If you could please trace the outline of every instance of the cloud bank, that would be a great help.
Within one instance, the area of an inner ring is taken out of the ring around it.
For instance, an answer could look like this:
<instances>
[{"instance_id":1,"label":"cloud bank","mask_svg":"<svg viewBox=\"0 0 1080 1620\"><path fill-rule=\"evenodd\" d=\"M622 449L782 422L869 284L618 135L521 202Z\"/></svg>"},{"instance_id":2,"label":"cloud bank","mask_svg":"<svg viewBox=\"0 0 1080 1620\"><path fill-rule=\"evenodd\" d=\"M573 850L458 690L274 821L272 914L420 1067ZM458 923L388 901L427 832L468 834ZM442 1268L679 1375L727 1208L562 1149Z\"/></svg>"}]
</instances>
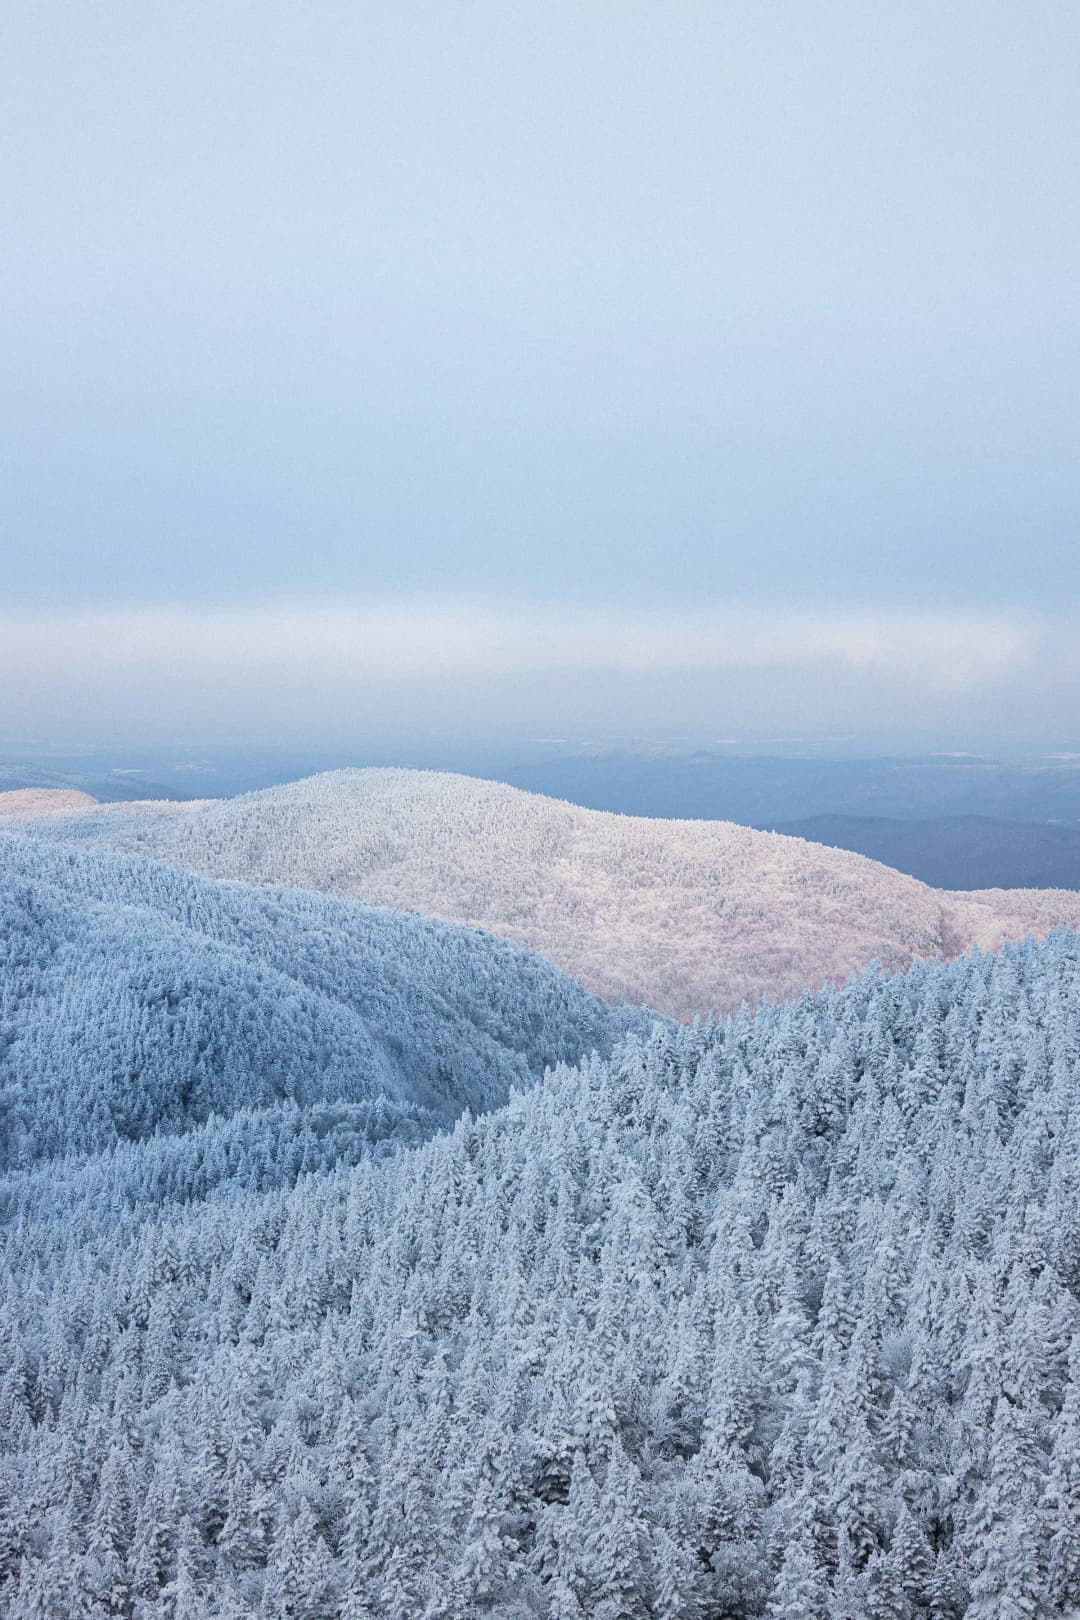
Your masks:
<instances>
[{"instance_id":1,"label":"cloud bank","mask_svg":"<svg viewBox=\"0 0 1080 1620\"><path fill-rule=\"evenodd\" d=\"M69 741L342 742L377 731L384 737L447 729L475 738L543 733L720 733L732 728L846 726L884 736L919 732L963 739L997 726L1023 736L1045 722L1047 736L1067 711L1049 712L1065 691L1072 714L1079 677L1069 669L1069 637L1049 620L986 612L824 610L729 600L655 609L397 597L382 599L12 613L0 617L0 743Z\"/></svg>"},{"instance_id":2,"label":"cloud bank","mask_svg":"<svg viewBox=\"0 0 1080 1620\"><path fill-rule=\"evenodd\" d=\"M186 677L213 674L231 682L290 671L297 679L400 680L613 672L633 674L733 670L790 671L813 666L899 677L929 692L971 690L1004 678L1030 662L1040 641L1036 625L1001 615L900 612L771 610L745 603L721 603L678 611L561 608L461 601L385 600L376 602L223 608L155 608L11 616L0 620L0 679L93 681L108 673L182 684Z\"/></svg>"}]
</instances>

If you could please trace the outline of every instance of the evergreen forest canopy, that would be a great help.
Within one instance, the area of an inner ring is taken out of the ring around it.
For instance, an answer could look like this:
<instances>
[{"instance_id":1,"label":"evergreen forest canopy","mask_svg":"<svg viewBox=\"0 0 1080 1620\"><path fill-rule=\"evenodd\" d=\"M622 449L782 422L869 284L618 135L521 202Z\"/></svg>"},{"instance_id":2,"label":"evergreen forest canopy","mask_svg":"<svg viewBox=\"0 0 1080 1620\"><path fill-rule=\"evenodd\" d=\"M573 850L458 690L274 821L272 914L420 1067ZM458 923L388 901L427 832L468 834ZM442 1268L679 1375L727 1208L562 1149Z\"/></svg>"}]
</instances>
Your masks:
<instances>
[{"instance_id":1,"label":"evergreen forest canopy","mask_svg":"<svg viewBox=\"0 0 1080 1620\"><path fill-rule=\"evenodd\" d=\"M522 992L552 984L548 969L477 935L319 900L212 885L136 863L3 840L4 883L17 969L3 1005L4 1064L57 1103L22 1115L22 1162L2 1184L4 1292L0 1317L0 1613L53 1620L349 1620L385 1616L663 1620L1046 1620L1080 1611L1080 938L1073 934L880 978L692 1030L651 1020L494 1107L418 1144L271 1169L260 1133L233 1129L265 1104L237 1043L221 1046L220 1091L146 1100L169 1111L166 1129L110 1129L111 1086L133 1055L172 1052L170 973L215 1017L209 980L231 963L267 1018L286 981L332 1001L328 1029L354 1011L376 1046L389 1028L423 1048L431 975L473 1025L515 1029ZM97 988L123 1038L85 1091L45 1025L52 1015L89 1016L80 979L100 952ZM293 1133L316 1141L315 1035L288 1080ZM600 1016L558 979L543 1038L517 1042L531 1057L571 1040L557 1019ZM366 1013L332 964L343 940L387 1004ZM419 1001L393 982L402 959L417 967ZM307 1037L310 1000L296 1022L272 1026ZM198 1035L178 1029L180 1050L198 1054Z\"/></svg>"},{"instance_id":2,"label":"evergreen forest canopy","mask_svg":"<svg viewBox=\"0 0 1080 1620\"><path fill-rule=\"evenodd\" d=\"M724 822L652 820L593 811L475 778L430 771L372 769L338 771L225 801L121 804L25 823L21 831L42 841L136 851L185 869L253 884L288 884L475 924L545 955L601 995L645 1004L686 1020L769 998L788 999L827 983L841 983L876 960L897 971L917 959L956 956L975 942L983 949L1058 926L1080 926L1080 894L1066 891L943 892L853 853Z\"/></svg>"},{"instance_id":3,"label":"evergreen forest canopy","mask_svg":"<svg viewBox=\"0 0 1080 1620\"><path fill-rule=\"evenodd\" d=\"M23 1169L47 1160L52 1178L59 1161L109 1153L145 1141L164 1162L218 1155L218 1174L238 1177L238 1141L260 1145L259 1184L278 1170L333 1163L385 1138L419 1140L466 1109L488 1108L539 1077L547 1066L611 1048L620 1033L651 1025L650 1015L594 998L542 959L476 930L292 891L213 883L136 858L46 846L0 833L0 1169ZM198 1136L187 1148L163 1137Z\"/></svg>"}]
</instances>

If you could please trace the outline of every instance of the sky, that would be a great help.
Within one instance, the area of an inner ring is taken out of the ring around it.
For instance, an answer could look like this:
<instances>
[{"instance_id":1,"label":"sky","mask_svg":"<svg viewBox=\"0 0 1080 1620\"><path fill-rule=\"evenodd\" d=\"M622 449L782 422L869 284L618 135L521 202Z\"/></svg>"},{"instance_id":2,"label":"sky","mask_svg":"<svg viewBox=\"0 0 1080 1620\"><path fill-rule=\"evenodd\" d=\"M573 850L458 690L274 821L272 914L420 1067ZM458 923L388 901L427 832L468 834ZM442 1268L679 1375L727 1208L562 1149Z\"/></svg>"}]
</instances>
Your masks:
<instances>
[{"instance_id":1,"label":"sky","mask_svg":"<svg viewBox=\"0 0 1080 1620\"><path fill-rule=\"evenodd\" d=\"M343 737L374 716L385 726L721 731L747 726L852 726L888 733L1080 735L1080 664L1071 635L1080 605L1080 128L1074 111L1080 11L1070 3L841 3L837 0L410 4L235 2L202 7L39 0L0 17L0 195L6 227L0 266L0 545L0 737Z\"/></svg>"}]
</instances>

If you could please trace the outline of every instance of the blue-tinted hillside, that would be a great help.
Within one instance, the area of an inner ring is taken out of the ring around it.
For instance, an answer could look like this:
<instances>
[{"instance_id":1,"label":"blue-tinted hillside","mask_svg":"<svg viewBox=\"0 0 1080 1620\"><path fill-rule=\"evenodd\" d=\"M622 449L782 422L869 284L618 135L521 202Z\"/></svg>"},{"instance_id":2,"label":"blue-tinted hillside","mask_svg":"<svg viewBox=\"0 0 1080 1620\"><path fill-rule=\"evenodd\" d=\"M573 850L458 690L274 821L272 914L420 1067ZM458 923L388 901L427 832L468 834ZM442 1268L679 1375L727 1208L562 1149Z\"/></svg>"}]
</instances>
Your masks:
<instances>
[{"instance_id":1,"label":"blue-tinted hillside","mask_svg":"<svg viewBox=\"0 0 1080 1620\"><path fill-rule=\"evenodd\" d=\"M541 1076L546 1065L609 1049L616 1036L647 1016L606 1005L537 957L475 930L303 893L217 884L135 858L51 848L0 835L0 1143L7 1168L55 1155L95 1153L160 1132L185 1133L210 1118L296 1109L323 1136L386 1135L400 1122L413 1138L469 1109L484 1109Z\"/></svg>"},{"instance_id":2,"label":"blue-tinted hillside","mask_svg":"<svg viewBox=\"0 0 1080 1620\"><path fill-rule=\"evenodd\" d=\"M19 1620L270 1620L433 1616L568 1620L1062 1620L1080 1608L1080 938L1061 932L1047 942L861 982L708 1030L659 1026L412 1150L310 1175L279 1191L251 1188L140 1218L101 1185L15 1178L0 1253L10 1279L0 1312L0 1611ZM161 1139L113 1151L128 1162L172 1151Z\"/></svg>"}]
</instances>

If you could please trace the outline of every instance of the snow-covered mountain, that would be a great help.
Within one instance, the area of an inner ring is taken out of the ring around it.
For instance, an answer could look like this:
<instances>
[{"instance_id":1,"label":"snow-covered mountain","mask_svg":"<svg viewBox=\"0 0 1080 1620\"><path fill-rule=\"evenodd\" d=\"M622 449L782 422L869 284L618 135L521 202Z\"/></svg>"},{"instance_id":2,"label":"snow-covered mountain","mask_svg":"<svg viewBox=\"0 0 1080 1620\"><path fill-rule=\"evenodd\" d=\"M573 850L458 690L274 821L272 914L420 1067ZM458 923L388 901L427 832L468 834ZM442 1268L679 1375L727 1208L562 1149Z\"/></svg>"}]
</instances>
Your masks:
<instances>
[{"instance_id":1,"label":"snow-covered mountain","mask_svg":"<svg viewBox=\"0 0 1080 1620\"><path fill-rule=\"evenodd\" d=\"M131 856L46 846L0 833L0 1168L28 1165L47 1157L98 1153L165 1133L197 1133L213 1117L287 1167L333 1162L371 1139L418 1139L468 1109L488 1108L541 1076L546 1065L609 1049L626 1028L650 1026L651 1016L607 1005L541 959L476 930L298 892L217 884Z\"/></svg>"},{"instance_id":2,"label":"snow-covered mountain","mask_svg":"<svg viewBox=\"0 0 1080 1620\"><path fill-rule=\"evenodd\" d=\"M918 959L957 956L973 943L992 950L1004 940L1080 923L1080 894L1067 891L941 892L856 854L723 822L654 820L592 811L476 778L423 771L372 769L334 772L229 800L184 804L112 805L27 826L36 836L140 851L192 871L257 884L287 884L472 923L542 954L604 996L647 1004L686 1019L768 997L782 1000L844 980L876 959L898 971Z\"/></svg>"},{"instance_id":3,"label":"snow-covered mountain","mask_svg":"<svg viewBox=\"0 0 1080 1620\"><path fill-rule=\"evenodd\" d=\"M39 788L29 787L0 791L0 826L36 819L52 815L65 815L97 808L98 801L91 795L79 789L63 788Z\"/></svg>"},{"instance_id":4,"label":"snow-covered mountain","mask_svg":"<svg viewBox=\"0 0 1080 1620\"><path fill-rule=\"evenodd\" d=\"M257 1149L234 1154L232 1181L193 1206L140 1209L129 1194L144 1155L157 1173L186 1140L136 1142L89 1185L75 1174L7 1178L0 1255L10 1280L0 1299L0 1612L20 1620L108 1615L127 1620L402 1620L406 1617L678 1620L1052 1620L1080 1605L1080 938L1062 933L1048 941L860 983L708 1030L663 1025L415 1148L260 1191ZM208 1158L228 1152L224 1121L204 1127Z\"/></svg>"}]
</instances>

